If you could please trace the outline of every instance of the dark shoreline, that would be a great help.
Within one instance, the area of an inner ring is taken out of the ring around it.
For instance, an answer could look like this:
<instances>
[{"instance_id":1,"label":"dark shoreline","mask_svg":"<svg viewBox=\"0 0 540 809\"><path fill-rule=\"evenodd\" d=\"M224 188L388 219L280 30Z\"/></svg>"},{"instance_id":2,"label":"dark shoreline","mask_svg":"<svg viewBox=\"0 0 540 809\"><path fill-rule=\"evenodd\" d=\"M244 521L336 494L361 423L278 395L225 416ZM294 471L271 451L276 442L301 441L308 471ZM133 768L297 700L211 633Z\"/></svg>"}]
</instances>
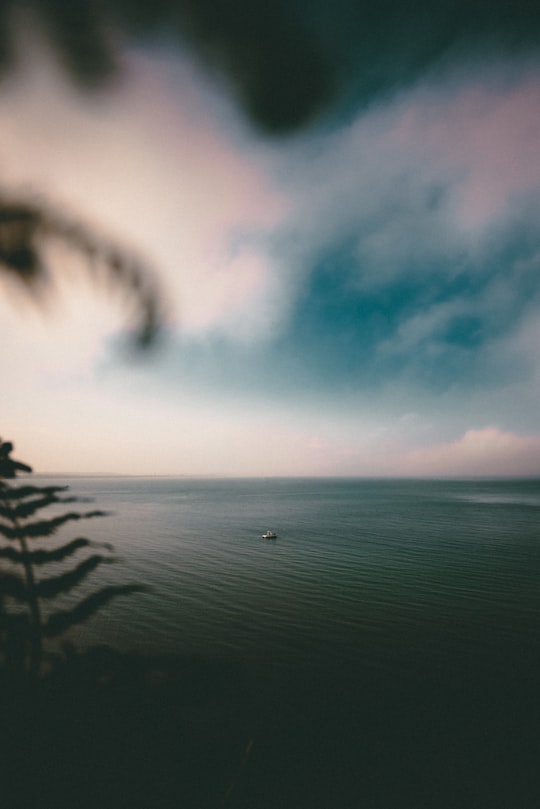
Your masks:
<instances>
[{"instance_id":1,"label":"dark shoreline","mask_svg":"<svg viewBox=\"0 0 540 809\"><path fill-rule=\"evenodd\" d=\"M540 701L537 696L538 668L532 655L487 657L472 653L470 659L449 661L409 659L403 649L392 667L378 670L361 666L341 672L337 660L334 674L295 669L274 671L261 666L178 656L147 657L118 653L103 647L72 656L32 687L5 679L2 690L2 795L6 806L96 809L119 807L205 809L292 809L296 807L350 809L536 809L540 795L539 751Z\"/></svg>"}]
</instances>

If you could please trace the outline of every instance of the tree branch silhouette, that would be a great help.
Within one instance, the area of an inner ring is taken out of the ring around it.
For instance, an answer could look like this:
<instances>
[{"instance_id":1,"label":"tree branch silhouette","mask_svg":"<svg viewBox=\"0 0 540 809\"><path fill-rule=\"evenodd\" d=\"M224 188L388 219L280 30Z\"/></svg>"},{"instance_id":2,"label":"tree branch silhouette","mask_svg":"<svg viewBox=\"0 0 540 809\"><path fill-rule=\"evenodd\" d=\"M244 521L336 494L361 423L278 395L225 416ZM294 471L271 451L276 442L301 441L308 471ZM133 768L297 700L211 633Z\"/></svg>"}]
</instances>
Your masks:
<instances>
[{"instance_id":1,"label":"tree branch silhouette","mask_svg":"<svg viewBox=\"0 0 540 809\"><path fill-rule=\"evenodd\" d=\"M30 561L32 565L41 565L61 561L72 555L81 548L101 548L112 552L113 548L110 543L100 542L96 542L83 537L79 537L59 547L49 551L43 549L31 551L29 554ZM0 559L5 559L16 564L22 564L24 561L24 556L18 549L11 547L0 548Z\"/></svg>"},{"instance_id":2,"label":"tree branch silhouette","mask_svg":"<svg viewBox=\"0 0 540 809\"><path fill-rule=\"evenodd\" d=\"M102 279L121 290L135 304L135 341L139 347L144 348L154 343L164 322L165 306L161 286L149 267L121 248L94 233L81 223L64 218L46 206L0 196L0 274L18 281L30 292L38 296L52 276L45 262L45 246L57 240L85 258L85 267L95 281Z\"/></svg>"},{"instance_id":3,"label":"tree branch silhouette","mask_svg":"<svg viewBox=\"0 0 540 809\"><path fill-rule=\"evenodd\" d=\"M53 637L61 634L71 627L86 620L115 597L122 595L127 595L139 592L144 592L148 589L144 585L133 584L129 585L113 585L103 588L85 599L70 610L58 612L50 616L43 629L45 637Z\"/></svg>"},{"instance_id":4,"label":"tree branch silhouette","mask_svg":"<svg viewBox=\"0 0 540 809\"><path fill-rule=\"evenodd\" d=\"M224 79L254 127L273 136L296 131L336 104L347 100L357 106L376 101L448 58L453 52L526 53L538 47L540 40L540 14L537 3L526 0L449 0L419 0L406 6L399 0L389 0L375 5L368 0L335 0L331 3L306 0L179 0L29 0L23 4L27 15L45 34L65 72L86 92L102 86L120 67L118 43L128 41L140 44L165 40L188 50L206 69ZM21 0L4 0L0 7L0 73L13 67L16 55L14 35Z\"/></svg>"},{"instance_id":5,"label":"tree branch silhouette","mask_svg":"<svg viewBox=\"0 0 540 809\"><path fill-rule=\"evenodd\" d=\"M105 586L65 610L55 612L44 619L41 607L41 600L51 600L67 594L86 581L87 577L101 565L115 562L111 545L107 543L95 543L81 536L52 548L34 548L34 543L42 541L55 534L59 528L69 522L107 516L107 512L96 510L81 513L73 511L47 519L30 519L44 508L54 505L74 502L78 498L59 496L68 487L52 486L14 486L4 482L15 477L19 471L32 472L29 466L11 458L13 443L0 441L0 536L5 541L0 546L0 562L5 561L14 569L0 568L0 652L9 657L16 650L16 664L25 666L28 673L34 678L39 674L43 653L43 638L57 636L75 624L84 621L116 596L142 591L147 588L134 584ZM75 564L57 575L38 577L35 568L45 568L50 563L63 562L75 558ZM7 598L27 607L27 614L21 617L20 608L10 614L5 606ZM108 553L94 553L79 560L79 551L96 547Z\"/></svg>"}]
</instances>

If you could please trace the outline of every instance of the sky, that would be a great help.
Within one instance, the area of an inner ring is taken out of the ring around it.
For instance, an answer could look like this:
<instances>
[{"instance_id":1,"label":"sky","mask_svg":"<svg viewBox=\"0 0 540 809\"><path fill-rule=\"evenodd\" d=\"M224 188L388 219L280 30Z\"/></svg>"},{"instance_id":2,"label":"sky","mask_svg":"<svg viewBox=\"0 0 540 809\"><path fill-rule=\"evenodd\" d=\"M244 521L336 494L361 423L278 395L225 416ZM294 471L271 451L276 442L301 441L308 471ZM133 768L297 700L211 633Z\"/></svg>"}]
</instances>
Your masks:
<instances>
[{"instance_id":1,"label":"sky","mask_svg":"<svg viewBox=\"0 0 540 809\"><path fill-rule=\"evenodd\" d=\"M482 3L441 5L435 18L428 3L406 16L399 5L389 4L389 22L356 19L358 4L342 0L334 4L297 2L294 26L278 3L276 22L260 16L254 30L227 21L214 28L191 9L185 36L118 34L113 51L121 69L104 85L86 92L65 71L43 30L31 16L13 24L18 60L0 81L0 191L43 202L137 253L157 275L166 301L166 324L160 344L139 356L128 349L129 308L121 296L90 279L84 259L56 244L47 247L53 284L38 303L14 285L0 285L0 436L15 443L15 456L44 473L108 473L153 475L540 476L540 53L537 22L526 11Z\"/></svg>"}]
</instances>

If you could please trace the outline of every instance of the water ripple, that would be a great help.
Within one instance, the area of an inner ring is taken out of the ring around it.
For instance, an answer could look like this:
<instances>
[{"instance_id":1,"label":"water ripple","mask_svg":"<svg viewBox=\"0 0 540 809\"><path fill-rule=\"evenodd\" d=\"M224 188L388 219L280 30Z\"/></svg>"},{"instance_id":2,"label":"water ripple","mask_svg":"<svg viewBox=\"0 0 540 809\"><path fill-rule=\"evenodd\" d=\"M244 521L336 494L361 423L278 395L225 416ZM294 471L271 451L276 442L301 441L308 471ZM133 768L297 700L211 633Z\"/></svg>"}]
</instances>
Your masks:
<instances>
[{"instance_id":1,"label":"water ripple","mask_svg":"<svg viewBox=\"0 0 540 809\"><path fill-rule=\"evenodd\" d=\"M540 643L540 580L539 482L270 480L118 479L74 479L72 489L83 496L94 496L99 506L113 511L115 516L92 524L91 536L114 543L123 563L106 569L107 582L141 581L150 586L151 592L120 600L77 632L78 643L113 642L127 648L184 650L251 657L281 665L296 658L324 663L365 658L367 648L373 665L387 665L391 648L451 649L452 654L466 654L473 644ZM275 542L260 539L267 527L279 532Z\"/></svg>"}]
</instances>

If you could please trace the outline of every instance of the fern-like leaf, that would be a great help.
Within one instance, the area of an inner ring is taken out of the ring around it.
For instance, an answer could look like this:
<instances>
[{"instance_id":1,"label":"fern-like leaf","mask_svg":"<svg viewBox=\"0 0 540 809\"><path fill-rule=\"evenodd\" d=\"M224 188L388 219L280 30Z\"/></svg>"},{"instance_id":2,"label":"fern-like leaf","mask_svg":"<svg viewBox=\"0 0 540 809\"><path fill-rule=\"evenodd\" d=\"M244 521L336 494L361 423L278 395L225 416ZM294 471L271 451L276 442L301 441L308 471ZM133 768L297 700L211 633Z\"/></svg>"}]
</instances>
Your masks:
<instances>
[{"instance_id":1,"label":"fern-like leaf","mask_svg":"<svg viewBox=\"0 0 540 809\"><path fill-rule=\"evenodd\" d=\"M69 486L50 486L40 487L29 485L22 486L6 487L6 496L8 496L9 500L20 500L32 495L55 495L61 492L69 490Z\"/></svg>"},{"instance_id":2,"label":"fern-like leaf","mask_svg":"<svg viewBox=\"0 0 540 809\"><path fill-rule=\"evenodd\" d=\"M79 501L77 497L58 498L55 494L50 494L26 502L22 501L16 505L10 506L2 506L0 503L0 516L4 517L8 519L17 520L26 519L42 508L52 504L63 503L71 503Z\"/></svg>"},{"instance_id":3,"label":"fern-like leaf","mask_svg":"<svg viewBox=\"0 0 540 809\"><path fill-rule=\"evenodd\" d=\"M110 586L103 588L85 599L70 610L58 612L50 616L44 627L44 636L53 637L59 635L71 627L86 620L115 597L140 592L145 592L149 589L142 585L128 585Z\"/></svg>"},{"instance_id":4,"label":"fern-like leaf","mask_svg":"<svg viewBox=\"0 0 540 809\"><path fill-rule=\"evenodd\" d=\"M107 512L98 510L84 513L70 512L60 516L46 520L27 523L23 526L11 526L0 523L0 531L7 539L14 540L24 537L31 538L36 538L50 536L60 527L66 523L72 521L77 521L83 519L88 519L96 517L107 516Z\"/></svg>"},{"instance_id":5,"label":"fern-like leaf","mask_svg":"<svg viewBox=\"0 0 540 809\"><path fill-rule=\"evenodd\" d=\"M44 565L53 562L61 561L68 557L80 549L86 547L101 548L113 552L113 547L110 543L93 541L85 538L79 537L53 550L45 550L41 549L32 551L26 554L11 546L0 548L0 559L4 558L14 563L23 563L28 560L32 565Z\"/></svg>"},{"instance_id":6,"label":"fern-like leaf","mask_svg":"<svg viewBox=\"0 0 540 809\"><path fill-rule=\"evenodd\" d=\"M4 572L1 577L0 582L0 593L4 596L9 596L21 602L26 602L28 598L28 592L24 581L18 576L12 573Z\"/></svg>"},{"instance_id":7,"label":"fern-like leaf","mask_svg":"<svg viewBox=\"0 0 540 809\"><path fill-rule=\"evenodd\" d=\"M110 563L115 560L110 557L105 557L101 555L94 555L79 564L76 568L61 575L41 580L36 585L36 591L38 596L46 599L55 597L61 594L67 593L81 583L86 577L90 573L94 570L102 563Z\"/></svg>"}]
</instances>

